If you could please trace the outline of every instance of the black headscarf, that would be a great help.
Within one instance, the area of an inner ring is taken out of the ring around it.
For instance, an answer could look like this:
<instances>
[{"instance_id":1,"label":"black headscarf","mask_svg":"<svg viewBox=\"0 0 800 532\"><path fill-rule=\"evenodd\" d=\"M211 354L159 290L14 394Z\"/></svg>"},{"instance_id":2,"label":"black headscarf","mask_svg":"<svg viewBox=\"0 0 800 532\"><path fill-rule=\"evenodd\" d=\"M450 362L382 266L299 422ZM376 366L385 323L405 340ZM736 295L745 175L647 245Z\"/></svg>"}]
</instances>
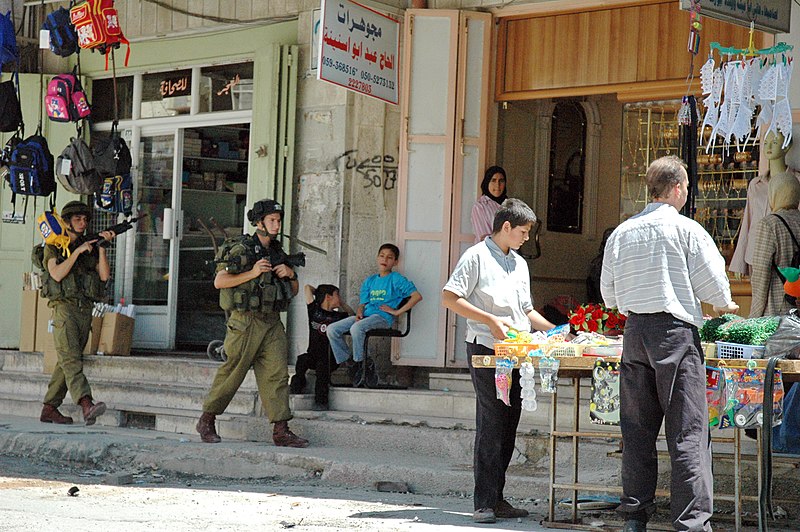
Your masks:
<instances>
[{"instance_id":1,"label":"black headscarf","mask_svg":"<svg viewBox=\"0 0 800 532\"><path fill-rule=\"evenodd\" d=\"M485 172L481 187L482 193L501 205L507 198L507 179L505 170L501 167L497 166L490 166ZM492 178L497 173L501 173L505 179L506 177L506 183L502 195L498 197L492 195L489 191L488 186Z\"/></svg>"}]
</instances>

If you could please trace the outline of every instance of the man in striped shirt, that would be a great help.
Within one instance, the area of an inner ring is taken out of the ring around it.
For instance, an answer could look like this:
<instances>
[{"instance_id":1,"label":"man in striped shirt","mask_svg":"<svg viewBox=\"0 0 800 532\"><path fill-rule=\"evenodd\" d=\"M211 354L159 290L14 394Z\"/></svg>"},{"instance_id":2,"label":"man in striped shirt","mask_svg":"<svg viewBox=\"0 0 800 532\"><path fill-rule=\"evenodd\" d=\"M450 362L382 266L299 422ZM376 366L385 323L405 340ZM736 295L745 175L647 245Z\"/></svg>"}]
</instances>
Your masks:
<instances>
[{"instance_id":1,"label":"man in striped shirt","mask_svg":"<svg viewBox=\"0 0 800 532\"><path fill-rule=\"evenodd\" d=\"M642 212L621 224L613 233L606 244L601 279L601 292L607 307L616 307L628 317L625 328L620 383L620 422L623 440L622 479L624 496L618 509L626 518L624 530L628 532L644 531L648 520L655 510L654 500L658 470L656 440L663 420L672 467L671 480L671 517L676 530L711 530L710 519L713 512L713 489L704 361L698 331L703 322L700 301L712 304L716 312L735 312L739 307L732 301L724 261L713 240L700 224L679 214L688 196L688 179L684 163L674 155L655 160L649 167L645 177L651 201Z\"/></svg>"}]
</instances>

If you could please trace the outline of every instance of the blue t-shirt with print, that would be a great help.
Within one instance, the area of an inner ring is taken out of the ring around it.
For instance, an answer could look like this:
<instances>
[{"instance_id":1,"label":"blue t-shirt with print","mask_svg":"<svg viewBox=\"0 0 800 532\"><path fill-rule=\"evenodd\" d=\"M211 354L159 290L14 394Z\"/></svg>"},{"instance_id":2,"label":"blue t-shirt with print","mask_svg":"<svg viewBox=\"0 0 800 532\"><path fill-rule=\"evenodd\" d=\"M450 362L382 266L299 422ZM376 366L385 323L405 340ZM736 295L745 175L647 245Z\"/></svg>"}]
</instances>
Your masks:
<instances>
[{"instance_id":1,"label":"blue t-shirt with print","mask_svg":"<svg viewBox=\"0 0 800 532\"><path fill-rule=\"evenodd\" d=\"M379 309L380 306L385 304L392 308L397 308L402 300L417 290L414 284L404 276L396 272L391 272L382 278L378 273L369 277L362 283L360 294L360 304L365 305L364 313L365 317L375 314L380 314L391 326L394 317L390 314Z\"/></svg>"}]
</instances>

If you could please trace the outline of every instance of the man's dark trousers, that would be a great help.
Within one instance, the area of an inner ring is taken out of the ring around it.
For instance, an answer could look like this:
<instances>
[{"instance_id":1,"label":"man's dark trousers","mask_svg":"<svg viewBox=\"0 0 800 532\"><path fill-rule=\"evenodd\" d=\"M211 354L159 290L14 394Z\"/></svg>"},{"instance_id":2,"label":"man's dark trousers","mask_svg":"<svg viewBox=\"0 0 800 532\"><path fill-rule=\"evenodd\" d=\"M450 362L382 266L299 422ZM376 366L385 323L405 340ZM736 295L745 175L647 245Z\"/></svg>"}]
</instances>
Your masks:
<instances>
[{"instance_id":1,"label":"man's dark trousers","mask_svg":"<svg viewBox=\"0 0 800 532\"><path fill-rule=\"evenodd\" d=\"M620 376L620 416L623 441L622 476L624 496L618 511L630 518L646 522L655 510L654 501L658 472L656 441L663 419L671 466L671 516L675 530L711 530L710 521L713 511L713 481L711 469L711 452L706 399L706 378L704 361L697 328L666 313L631 314L626 322Z\"/></svg>"},{"instance_id":2,"label":"man's dark trousers","mask_svg":"<svg viewBox=\"0 0 800 532\"><path fill-rule=\"evenodd\" d=\"M494 350L476 343L467 343L466 346L471 376L476 395L476 434L474 448L474 509L490 508L494 509L503 498L506 472L514 452L516 434L521 412L521 391L519 370L514 369L510 397L511 406L506 406L496 395L494 368L472 368L471 359L473 355L494 355Z\"/></svg>"}]
</instances>

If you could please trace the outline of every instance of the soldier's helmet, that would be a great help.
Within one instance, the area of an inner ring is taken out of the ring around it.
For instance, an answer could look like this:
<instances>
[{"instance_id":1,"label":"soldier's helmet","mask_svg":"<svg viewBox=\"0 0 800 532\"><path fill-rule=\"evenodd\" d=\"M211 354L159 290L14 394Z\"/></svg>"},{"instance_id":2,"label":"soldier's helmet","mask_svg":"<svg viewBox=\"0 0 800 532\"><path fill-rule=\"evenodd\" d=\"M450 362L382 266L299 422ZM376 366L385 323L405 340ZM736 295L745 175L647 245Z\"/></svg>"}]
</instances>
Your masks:
<instances>
[{"instance_id":1,"label":"soldier's helmet","mask_svg":"<svg viewBox=\"0 0 800 532\"><path fill-rule=\"evenodd\" d=\"M284 213L283 208L281 204L272 199L264 199L255 203L252 208L247 213L247 217L252 226L256 226L259 221L263 219L264 216L275 213L279 213L282 220Z\"/></svg>"},{"instance_id":2,"label":"soldier's helmet","mask_svg":"<svg viewBox=\"0 0 800 532\"><path fill-rule=\"evenodd\" d=\"M87 217L87 221L90 221L92 216L92 212L91 208L81 201L74 200L65 204L61 211L61 218L68 224L72 216L83 214Z\"/></svg>"}]
</instances>

